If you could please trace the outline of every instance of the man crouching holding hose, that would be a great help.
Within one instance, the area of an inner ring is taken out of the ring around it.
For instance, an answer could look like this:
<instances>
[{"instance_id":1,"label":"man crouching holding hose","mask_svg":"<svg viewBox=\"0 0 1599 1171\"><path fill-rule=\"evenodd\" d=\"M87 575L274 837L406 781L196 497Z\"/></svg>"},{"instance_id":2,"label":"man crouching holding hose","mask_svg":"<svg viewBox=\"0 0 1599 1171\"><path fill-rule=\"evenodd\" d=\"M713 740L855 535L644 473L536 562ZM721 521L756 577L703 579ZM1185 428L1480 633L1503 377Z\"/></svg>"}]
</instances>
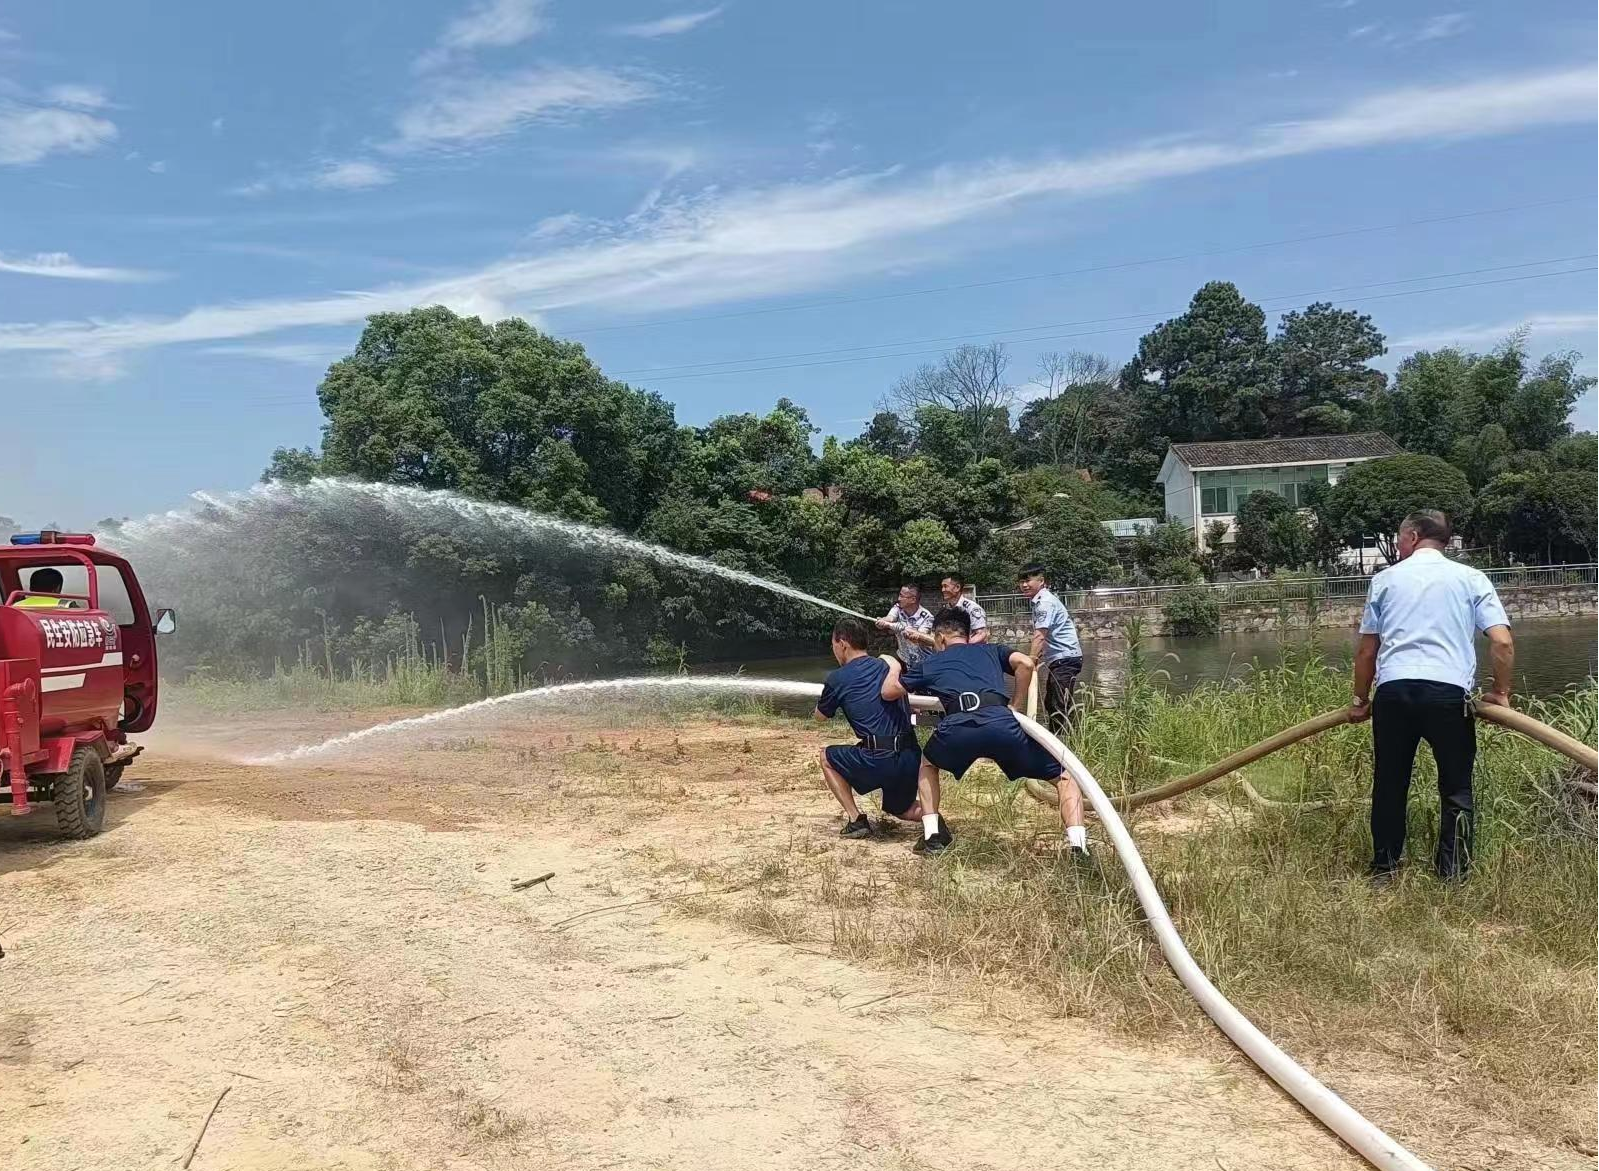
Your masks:
<instances>
[{"instance_id":1,"label":"man crouching holding hose","mask_svg":"<svg viewBox=\"0 0 1599 1171\"><path fill-rule=\"evenodd\" d=\"M1013 711L1023 709L1034 669L1032 658L995 643L972 644L970 618L964 609L947 606L933 620L934 652L907 670L889 655L882 658L889 669L880 689L883 700L905 699L911 692L932 694L940 700L946 712L924 747L918 782L924 836L913 849L924 854L940 854L952 844L952 834L939 812L941 768L961 778L978 758L992 759L1012 781L1025 777L1056 782L1065 837L1074 855L1087 856L1082 794L1056 758L1024 732ZM1006 694L1005 675L1015 676L1012 693Z\"/></svg>"}]
</instances>

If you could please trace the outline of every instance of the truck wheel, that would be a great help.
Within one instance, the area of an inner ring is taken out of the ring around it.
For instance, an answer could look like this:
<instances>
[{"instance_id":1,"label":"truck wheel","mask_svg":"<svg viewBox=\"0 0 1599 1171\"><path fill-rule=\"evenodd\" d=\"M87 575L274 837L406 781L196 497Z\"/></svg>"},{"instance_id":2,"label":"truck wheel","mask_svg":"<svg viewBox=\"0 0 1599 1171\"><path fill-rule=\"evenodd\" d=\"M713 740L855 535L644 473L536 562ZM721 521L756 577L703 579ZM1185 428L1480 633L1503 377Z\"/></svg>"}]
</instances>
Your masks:
<instances>
[{"instance_id":1,"label":"truck wheel","mask_svg":"<svg viewBox=\"0 0 1599 1171\"><path fill-rule=\"evenodd\" d=\"M59 830L66 838L89 839L99 833L103 826L106 802L106 776L101 757L91 748L81 747L74 750L68 770L54 776L51 790L51 799L54 805Z\"/></svg>"},{"instance_id":2,"label":"truck wheel","mask_svg":"<svg viewBox=\"0 0 1599 1171\"><path fill-rule=\"evenodd\" d=\"M104 766L105 782L105 788L108 792L116 789L126 767L125 763Z\"/></svg>"}]
</instances>

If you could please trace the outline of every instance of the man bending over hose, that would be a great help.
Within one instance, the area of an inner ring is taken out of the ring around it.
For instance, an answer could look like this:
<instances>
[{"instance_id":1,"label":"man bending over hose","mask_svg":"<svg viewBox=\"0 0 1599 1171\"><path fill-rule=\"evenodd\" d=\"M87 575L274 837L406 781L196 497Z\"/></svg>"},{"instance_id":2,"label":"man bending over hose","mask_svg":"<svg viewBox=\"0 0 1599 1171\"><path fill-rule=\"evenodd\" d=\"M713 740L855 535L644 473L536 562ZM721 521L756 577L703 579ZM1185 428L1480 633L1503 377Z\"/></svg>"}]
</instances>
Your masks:
<instances>
[{"instance_id":1,"label":"man bending over hose","mask_svg":"<svg viewBox=\"0 0 1599 1171\"><path fill-rule=\"evenodd\" d=\"M866 815L858 808L854 795L880 790L883 812L913 823L923 815L916 797L921 756L906 699L885 699L881 688L888 671L883 662L867 653L868 629L859 619L840 619L832 633L832 652L840 667L828 674L815 713L817 720L828 720L841 709L859 739L858 745L829 745L821 753L822 776L843 809L847 819L840 835L846 838L869 838L873 829Z\"/></svg>"},{"instance_id":2,"label":"man bending over hose","mask_svg":"<svg viewBox=\"0 0 1599 1171\"><path fill-rule=\"evenodd\" d=\"M1066 840L1074 854L1087 856L1082 796L1074 779L1063 775L1062 764L1024 732L1013 711L1024 706L1035 664L1028 656L994 643L971 644L970 616L962 608L946 607L934 619L935 652L903 673L898 663L885 657L887 672L880 693L885 700L903 699L911 692L934 694L947 712L925 746L918 779L924 833L914 849L919 853L940 854L953 843L948 825L939 814L940 768L961 778L978 758L992 759L1012 781L1025 777L1056 782ZM1014 675L1014 689L1006 695L1005 675Z\"/></svg>"}]
</instances>

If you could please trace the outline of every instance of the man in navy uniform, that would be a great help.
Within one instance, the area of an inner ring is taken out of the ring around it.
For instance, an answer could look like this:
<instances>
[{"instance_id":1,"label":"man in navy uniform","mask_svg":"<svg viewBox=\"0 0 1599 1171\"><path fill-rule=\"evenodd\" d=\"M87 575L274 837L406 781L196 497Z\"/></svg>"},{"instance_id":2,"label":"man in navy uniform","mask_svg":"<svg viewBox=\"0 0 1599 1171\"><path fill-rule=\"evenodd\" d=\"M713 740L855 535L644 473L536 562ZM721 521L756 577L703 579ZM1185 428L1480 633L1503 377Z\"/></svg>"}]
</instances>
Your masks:
<instances>
[{"instance_id":1,"label":"man in navy uniform","mask_svg":"<svg viewBox=\"0 0 1599 1171\"><path fill-rule=\"evenodd\" d=\"M823 779L843 809L847 819L840 836L863 839L872 835L871 823L856 803L855 795L880 790L883 812L909 822L919 821L923 813L917 798L918 773L921 757L906 699L885 700L881 688L889 670L883 661L867 653L868 628L856 618L840 619L832 633L832 650L839 667L827 675L815 713L817 720L828 720L841 709L859 740L858 745L829 745L821 753Z\"/></svg>"},{"instance_id":2,"label":"man in navy uniform","mask_svg":"<svg viewBox=\"0 0 1599 1171\"><path fill-rule=\"evenodd\" d=\"M1073 852L1086 857L1087 845L1081 793L1074 779L1063 774L1061 763L1026 734L1013 713L1024 706L1034 667L1031 657L994 643L971 644L971 620L964 608L946 607L934 618L935 651L907 671L885 656L887 671L880 693L885 700L902 700L911 692L934 694L942 703L946 713L924 748L918 783L924 834L914 849L919 853L940 854L953 843L948 825L939 814L940 769L946 769L960 779L978 758L992 759L1012 781L1024 777L1056 782L1065 837ZM1007 695L1006 675L1014 676L1014 685Z\"/></svg>"},{"instance_id":3,"label":"man in navy uniform","mask_svg":"<svg viewBox=\"0 0 1599 1171\"><path fill-rule=\"evenodd\" d=\"M1362 618L1354 668L1351 721L1372 720L1374 755L1371 824L1373 843L1372 879L1390 880L1400 864L1405 844L1408 796L1418 741L1426 739L1436 761L1441 819L1434 864L1440 878L1461 879L1469 869L1473 823L1472 774L1477 747L1469 695L1476 682L1475 634L1485 633L1491 648L1493 682L1483 701L1508 706L1515 653L1508 618L1493 585L1481 571L1449 560L1443 554L1452 534L1446 515L1433 509L1407 515L1398 533L1398 563L1373 577Z\"/></svg>"}]
</instances>

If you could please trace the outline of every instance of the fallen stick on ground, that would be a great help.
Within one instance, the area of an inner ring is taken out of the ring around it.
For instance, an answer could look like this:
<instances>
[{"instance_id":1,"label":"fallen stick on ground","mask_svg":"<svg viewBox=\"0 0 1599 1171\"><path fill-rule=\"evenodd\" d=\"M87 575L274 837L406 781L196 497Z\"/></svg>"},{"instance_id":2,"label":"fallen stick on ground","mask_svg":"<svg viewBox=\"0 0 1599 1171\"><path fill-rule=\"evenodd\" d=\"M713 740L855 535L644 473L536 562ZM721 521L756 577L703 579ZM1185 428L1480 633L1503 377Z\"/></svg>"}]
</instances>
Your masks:
<instances>
[{"instance_id":1,"label":"fallen stick on ground","mask_svg":"<svg viewBox=\"0 0 1599 1171\"><path fill-rule=\"evenodd\" d=\"M848 1007L843 1011L854 1011L899 996L914 993L914 989L893 991Z\"/></svg>"},{"instance_id":2,"label":"fallen stick on ground","mask_svg":"<svg viewBox=\"0 0 1599 1171\"><path fill-rule=\"evenodd\" d=\"M233 1087L230 1082L220 1092L206 1115L198 1132L188 1152L181 1165L183 1169L189 1168L197 1152L212 1118L223 1100Z\"/></svg>"},{"instance_id":3,"label":"fallen stick on ground","mask_svg":"<svg viewBox=\"0 0 1599 1171\"><path fill-rule=\"evenodd\" d=\"M710 890L694 891L596 908L577 913L551 925L549 930L557 930L572 922L591 916L642 906L707 895L715 895L736 892L752 884L743 883L730 887Z\"/></svg>"},{"instance_id":4,"label":"fallen stick on ground","mask_svg":"<svg viewBox=\"0 0 1599 1171\"><path fill-rule=\"evenodd\" d=\"M555 872L549 872L534 878L512 881L511 886L512 891L520 891L542 883L546 883L555 877Z\"/></svg>"}]
</instances>

